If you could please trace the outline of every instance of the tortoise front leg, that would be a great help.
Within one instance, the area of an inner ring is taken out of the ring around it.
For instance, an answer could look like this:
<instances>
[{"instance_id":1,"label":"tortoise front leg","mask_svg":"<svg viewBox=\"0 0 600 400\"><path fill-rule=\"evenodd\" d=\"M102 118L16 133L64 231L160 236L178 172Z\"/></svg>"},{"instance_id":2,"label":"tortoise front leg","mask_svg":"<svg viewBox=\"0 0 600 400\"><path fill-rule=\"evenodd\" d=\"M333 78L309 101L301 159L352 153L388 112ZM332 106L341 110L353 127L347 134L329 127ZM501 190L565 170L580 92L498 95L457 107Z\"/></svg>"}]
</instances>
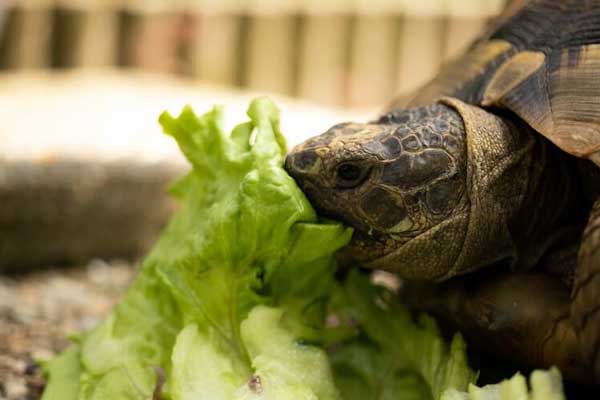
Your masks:
<instances>
[{"instance_id":1,"label":"tortoise front leg","mask_svg":"<svg viewBox=\"0 0 600 400\"><path fill-rule=\"evenodd\" d=\"M483 271L469 276L456 278L438 285L407 285L409 301L416 307L435 316L442 324L462 332L471 348L520 364L527 368L547 368L554 365L558 366L565 377L572 381L588 383L594 380L585 361L580 356L576 331L570 315L571 300L568 287L557 277L541 272L516 273L509 271Z\"/></svg>"},{"instance_id":2,"label":"tortoise front leg","mask_svg":"<svg viewBox=\"0 0 600 400\"><path fill-rule=\"evenodd\" d=\"M571 309L572 319L579 337L582 357L589 362L592 367L596 382L600 382L600 199L597 199L593 207L589 222L584 232L578 258L578 265L575 276L572 295L573 300Z\"/></svg>"}]
</instances>

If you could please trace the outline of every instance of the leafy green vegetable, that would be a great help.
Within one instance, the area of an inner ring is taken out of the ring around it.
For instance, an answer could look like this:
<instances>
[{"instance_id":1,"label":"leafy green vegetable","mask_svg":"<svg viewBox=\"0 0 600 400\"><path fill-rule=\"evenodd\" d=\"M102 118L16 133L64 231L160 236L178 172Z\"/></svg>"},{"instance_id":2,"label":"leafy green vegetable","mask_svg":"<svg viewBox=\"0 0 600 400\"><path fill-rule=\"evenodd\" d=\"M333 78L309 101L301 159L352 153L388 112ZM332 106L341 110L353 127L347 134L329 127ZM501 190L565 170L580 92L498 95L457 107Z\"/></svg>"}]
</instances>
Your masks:
<instances>
[{"instance_id":1,"label":"leafy green vegetable","mask_svg":"<svg viewBox=\"0 0 600 400\"><path fill-rule=\"evenodd\" d=\"M166 133L173 136L192 165L192 171L174 185L172 191L181 201L180 208L143 264L140 274L123 299L101 325L81 337L67 361L49 363L49 383L44 399L78 398L83 399L151 398L159 382L159 370L167 377L162 396L174 399L203 398L254 398L245 389L256 375L262 380L260 398L282 398L281 391L289 392L289 398L298 398L293 393L303 393L308 398L336 399L339 395L333 386L324 350L316 346L300 345L318 339L324 319L327 296L333 283L334 252L348 242L352 231L336 223L321 223L301 191L282 168L285 152L285 142L278 128L278 111L270 101L258 98L249 107L250 122L235 127L230 137L221 128L221 111L217 108L199 118L187 107L176 119L164 112L160 121ZM68 397L55 388L74 383L78 371L80 384ZM304 364L313 366L310 375L300 373ZM255 144L250 145L250 136L256 130ZM273 368L286 360L287 368Z\"/></svg>"},{"instance_id":2,"label":"leafy green vegetable","mask_svg":"<svg viewBox=\"0 0 600 400\"><path fill-rule=\"evenodd\" d=\"M171 378L173 399L257 399L338 399L339 395L332 382L327 357L319 347L299 345L288 329L282 325L283 310L265 306L256 306L241 324L241 334L250 358L253 371L251 376L235 374L231 361L231 356L215 348L209 338L200 334L196 325L189 325L180 333L173 351L173 367Z\"/></svg>"},{"instance_id":3,"label":"leafy green vegetable","mask_svg":"<svg viewBox=\"0 0 600 400\"><path fill-rule=\"evenodd\" d=\"M49 380L43 400L95 399L254 399L333 399L429 399L489 399L495 388L473 386L476 376L467 365L464 342L458 334L449 345L441 337L433 320L424 316L417 321L383 289L370 283L368 275L352 272L342 284L334 280L334 253L349 241L352 231L334 222L320 220L292 178L284 171L285 141L278 127L278 111L268 99L253 100L247 113L251 121L238 125L229 136L223 132L219 107L199 117L186 107L176 119L165 112L159 119L165 131L175 139L192 166L192 171L175 183L170 191L180 200L180 208L145 261L134 283L114 310L98 327L80 336L70 349L45 366ZM533 375L533 400L541 398L539 393L558 393L554 375ZM515 399L527 389L513 379L498 386L509 393L507 400Z\"/></svg>"},{"instance_id":4,"label":"leafy green vegetable","mask_svg":"<svg viewBox=\"0 0 600 400\"><path fill-rule=\"evenodd\" d=\"M80 352L78 346L72 346L54 359L47 363L44 367L49 373L52 384L47 385L44 395L47 398L57 399L62 398L70 399L71 398L76 398L79 390L80 362L79 363Z\"/></svg>"},{"instance_id":5,"label":"leafy green vegetable","mask_svg":"<svg viewBox=\"0 0 600 400\"><path fill-rule=\"evenodd\" d=\"M449 346L442 338L435 323L430 317L422 316L419 321L414 321L408 311L401 305L394 301L390 292L372 285L365 276L360 276L356 271L350 275L331 302L331 314L339 320L342 327L353 321L359 321L364 338L360 338L359 342L345 344L353 350L342 347L342 357L333 353L332 358L334 371L339 371L338 376L345 376L339 365L345 364L366 383L364 390L369 396L352 397L357 392L356 388L344 394L347 399L387 399L397 398L401 392L403 398L428 399L438 399L443 391L448 388L466 390L469 384L475 381L477 375L471 371L467 364L464 340L457 334ZM344 385L339 385L343 392ZM352 383L356 387L356 381Z\"/></svg>"},{"instance_id":6,"label":"leafy green vegetable","mask_svg":"<svg viewBox=\"0 0 600 400\"><path fill-rule=\"evenodd\" d=\"M560 372L554 367L547 371L537 370L532 373L530 377L530 383L531 389L529 390L525 379L521 374L517 373L511 378L503 381L497 384L488 385L481 388L474 385L469 385L468 393L462 393L454 389L448 389L442 397L442 400L565 400Z\"/></svg>"},{"instance_id":7,"label":"leafy green vegetable","mask_svg":"<svg viewBox=\"0 0 600 400\"><path fill-rule=\"evenodd\" d=\"M330 302L330 318L336 318L336 327L329 330L342 332L329 332L329 336L336 338L330 356L335 382L345 400L390 400L394 399L437 400L565 400L560 372L554 367L548 371L537 370L531 374L529 391L525 378L517 373L511 378L497 384L478 387L474 384L477 376L468 366L465 344L460 335L455 335L450 344L444 342L433 320L425 315L415 322L405 307L397 303L389 291L371 284L365 276L353 271L343 286L337 288ZM349 333L347 327L355 325L361 328Z\"/></svg>"}]
</instances>

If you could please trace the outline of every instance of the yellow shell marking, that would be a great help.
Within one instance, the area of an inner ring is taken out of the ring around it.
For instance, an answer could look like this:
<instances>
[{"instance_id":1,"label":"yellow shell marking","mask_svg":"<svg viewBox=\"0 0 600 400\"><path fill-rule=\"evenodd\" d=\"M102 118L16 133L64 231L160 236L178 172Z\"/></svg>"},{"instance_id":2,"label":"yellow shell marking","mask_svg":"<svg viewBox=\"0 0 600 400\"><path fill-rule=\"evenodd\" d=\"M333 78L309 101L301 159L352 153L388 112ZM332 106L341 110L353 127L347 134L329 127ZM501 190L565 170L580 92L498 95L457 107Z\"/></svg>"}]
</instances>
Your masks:
<instances>
[{"instance_id":1,"label":"yellow shell marking","mask_svg":"<svg viewBox=\"0 0 600 400\"><path fill-rule=\"evenodd\" d=\"M483 96L482 105L487 106L497 103L503 96L515 88L544 65L546 57L544 53L537 51L524 51L516 54L510 58L500 66L490 81Z\"/></svg>"}]
</instances>

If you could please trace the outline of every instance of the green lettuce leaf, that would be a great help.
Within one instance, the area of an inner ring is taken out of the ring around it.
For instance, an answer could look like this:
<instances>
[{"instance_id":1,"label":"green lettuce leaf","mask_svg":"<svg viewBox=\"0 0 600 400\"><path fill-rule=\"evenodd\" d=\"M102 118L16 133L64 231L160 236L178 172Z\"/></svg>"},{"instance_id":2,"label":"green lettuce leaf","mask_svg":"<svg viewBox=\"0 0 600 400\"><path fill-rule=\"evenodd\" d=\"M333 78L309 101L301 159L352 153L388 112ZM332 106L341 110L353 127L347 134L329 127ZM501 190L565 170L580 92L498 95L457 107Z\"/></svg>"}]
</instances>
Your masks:
<instances>
[{"instance_id":1,"label":"green lettuce leaf","mask_svg":"<svg viewBox=\"0 0 600 400\"><path fill-rule=\"evenodd\" d=\"M439 399L444 389L451 388L461 391L466 391L470 383L474 383L477 375L469 368L466 357L466 346L460 335L455 335L451 343L447 344L440 334L435 323L431 318L424 316L415 321L407 309L396 301L394 296L384 288L371 284L367 275L353 271L345 283L336 292L330 303L330 317L337 320L335 331L358 323L359 330L349 340L343 341L337 350L332 351L333 368L339 378L348 375L353 378L337 383L346 399L391 399L396 398ZM362 391L357 389L358 382L363 382Z\"/></svg>"},{"instance_id":2,"label":"green lettuce leaf","mask_svg":"<svg viewBox=\"0 0 600 400\"><path fill-rule=\"evenodd\" d=\"M530 383L529 388L525 379L520 373L515 374L514 376L497 384L487 385L483 387L478 387L473 384L469 385L468 392L461 392L455 389L447 389L444 393L441 400L550 400L565 400L560 371L554 367L547 371L541 370L533 371L529 379Z\"/></svg>"},{"instance_id":3,"label":"green lettuce leaf","mask_svg":"<svg viewBox=\"0 0 600 400\"><path fill-rule=\"evenodd\" d=\"M436 400L565 400L560 372L554 367L548 371L536 370L531 374L529 388L524 377L518 373L511 378L497 384L480 387L475 385L477 374L468 367L465 342L459 334L454 335L450 343L445 343L433 319L423 315L415 321L405 306L397 302L396 296L386 289L372 284L367 275L352 270L347 280L335 289L329 304L329 318L335 321L335 326L328 329L325 335L329 337L330 357L335 382L345 400L391 400L395 399Z\"/></svg>"},{"instance_id":4,"label":"green lettuce leaf","mask_svg":"<svg viewBox=\"0 0 600 400\"><path fill-rule=\"evenodd\" d=\"M238 393L264 371L260 392L270 396L284 386L323 399L337 399L323 349L309 344L318 340L324 319L327 297L333 283L334 252L348 242L352 231L335 222L321 222L299 188L282 167L285 154L285 141L279 130L278 110L268 99L256 99L248 110L250 121L236 127L230 136L223 132L219 107L198 118L188 107L176 119L165 112L160 118L164 131L175 139L192 166L192 171L173 185L172 192L181 202L180 208L143 264L140 273L124 297L102 324L79 338L76 356L69 357L68 370L79 372L76 395L67 397L56 390L68 380L73 385L75 372L66 375L64 363L53 362L48 366L49 384L43 399L128 399L151 398L159 385L164 398L180 399L197 398L198 379L216 392L208 398L252 398ZM286 370L269 368L279 351L314 365L314 379L292 379L278 375L290 374L292 361ZM273 348L258 340L258 332L279 344ZM256 132L254 143L250 144L252 132ZM161 375L167 380L161 385Z\"/></svg>"},{"instance_id":5,"label":"green lettuce leaf","mask_svg":"<svg viewBox=\"0 0 600 400\"><path fill-rule=\"evenodd\" d=\"M211 342L210 338L202 335L194 324L188 326L180 333L173 351L171 381L173 398L196 400L207 399L272 400L281 399L339 399L339 394L333 383L326 354L318 347L298 344L296 338L282 323L283 311L279 308L256 306L241 324L241 334L250 359L253 371L252 376L235 375L231 356L225 351L219 351Z\"/></svg>"}]
</instances>

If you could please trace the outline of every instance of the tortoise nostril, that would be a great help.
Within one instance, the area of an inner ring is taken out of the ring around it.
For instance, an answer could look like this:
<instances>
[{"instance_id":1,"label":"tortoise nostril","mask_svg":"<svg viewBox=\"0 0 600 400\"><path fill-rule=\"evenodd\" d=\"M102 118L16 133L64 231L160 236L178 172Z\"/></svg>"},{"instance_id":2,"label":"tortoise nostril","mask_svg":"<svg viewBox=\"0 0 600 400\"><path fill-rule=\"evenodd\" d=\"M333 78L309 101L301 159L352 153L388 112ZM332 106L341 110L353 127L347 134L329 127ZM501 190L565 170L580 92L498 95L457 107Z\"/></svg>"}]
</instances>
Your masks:
<instances>
[{"instance_id":1,"label":"tortoise nostril","mask_svg":"<svg viewBox=\"0 0 600 400\"><path fill-rule=\"evenodd\" d=\"M306 150L294 153L287 156L286 161L286 168L288 172L303 173L309 172L315 165L318 159L316 153L312 150Z\"/></svg>"}]
</instances>

